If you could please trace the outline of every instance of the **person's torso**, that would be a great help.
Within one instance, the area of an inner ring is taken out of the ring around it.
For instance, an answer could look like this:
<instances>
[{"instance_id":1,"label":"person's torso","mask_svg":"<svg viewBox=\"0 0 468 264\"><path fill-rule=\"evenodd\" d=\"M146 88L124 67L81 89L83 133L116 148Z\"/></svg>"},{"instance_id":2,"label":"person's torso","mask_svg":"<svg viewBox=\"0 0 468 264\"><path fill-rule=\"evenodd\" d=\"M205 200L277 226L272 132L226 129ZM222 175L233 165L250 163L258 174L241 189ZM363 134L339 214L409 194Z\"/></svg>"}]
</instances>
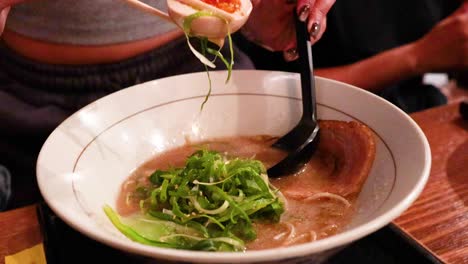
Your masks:
<instances>
[{"instance_id":1,"label":"person's torso","mask_svg":"<svg viewBox=\"0 0 468 264\"><path fill-rule=\"evenodd\" d=\"M49 64L71 64L75 65L111 63L124 60L160 47L183 35L182 31L172 23L136 8L122 0L32 0L14 6L7 20L5 31L2 36L3 43L20 55L30 59ZM162 10L167 10L166 0L142 0L146 3Z\"/></svg>"},{"instance_id":2,"label":"person's torso","mask_svg":"<svg viewBox=\"0 0 468 264\"><path fill-rule=\"evenodd\" d=\"M6 26L8 30L39 40L57 43L80 45L104 45L122 43L141 40L167 33L175 29L175 25L153 15L144 12L130 5L123 0L35 0L22 3L13 7L9 15ZM148 4L162 10L167 10L166 0L143 0Z\"/></svg>"}]
</instances>

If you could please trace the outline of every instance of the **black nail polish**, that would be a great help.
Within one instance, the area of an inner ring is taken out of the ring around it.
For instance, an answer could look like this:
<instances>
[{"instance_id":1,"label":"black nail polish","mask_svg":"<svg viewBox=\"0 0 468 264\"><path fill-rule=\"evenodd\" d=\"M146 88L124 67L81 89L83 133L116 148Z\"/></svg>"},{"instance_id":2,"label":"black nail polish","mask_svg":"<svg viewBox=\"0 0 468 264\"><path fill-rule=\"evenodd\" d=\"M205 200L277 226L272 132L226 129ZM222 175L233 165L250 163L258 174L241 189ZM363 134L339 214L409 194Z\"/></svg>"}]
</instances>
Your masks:
<instances>
[{"instance_id":1,"label":"black nail polish","mask_svg":"<svg viewBox=\"0 0 468 264\"><path fill-rule=\"evenodd\" d=\"M320 23L316 22L315 21L312 25L312 26L309 33L311 36L315 38L319 34L321 26L320 27Z\"/></svg>"},{"instance_id":2,"label":"black nail polish","mask_svg":"<svg viewBox=\"0 0 468 264\"><path fill-rule=\"evenodd\" d=\"M283 52L283 56L286 62L287 60L288 62L296 60L298 57L298 53L296 48L293 48L286 50Z\"/></svg>"}]
</instances>

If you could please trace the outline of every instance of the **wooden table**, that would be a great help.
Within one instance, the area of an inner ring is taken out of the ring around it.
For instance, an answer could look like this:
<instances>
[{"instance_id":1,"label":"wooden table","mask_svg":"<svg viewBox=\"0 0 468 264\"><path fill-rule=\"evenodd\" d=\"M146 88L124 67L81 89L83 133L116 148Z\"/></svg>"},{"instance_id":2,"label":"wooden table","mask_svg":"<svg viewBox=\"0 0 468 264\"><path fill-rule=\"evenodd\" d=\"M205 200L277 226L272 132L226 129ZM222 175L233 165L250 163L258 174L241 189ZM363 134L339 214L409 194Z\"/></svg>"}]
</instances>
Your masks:
<instances>
[{"instance_id":1,"label":"wooden table","mask_svg":"<svg viewBox=\"0 0 468 264\"><path fill-rule=\"evenodd\" d=\"M440 260L450 263L468 263L468 121L462 120L458 112L458 103L447 106L436 108L413 114L412 118L419 124L428 139L432 153L432 166L429 180L423 192L411 207L401 216L394 221L395 224L425 247L434 253Z\"/></svg>"},{"instance_id":2,"label":"wooden table","mask_svg":"<svg viewBox=\"0 0 468 264\"><path fill-rule=\"evenodd\" d=\"M443 261L450 263L468 263L468 121L463 121L458 113L458 102L452 104L417 113L412 115L414 119L421 127L428 138L432 151L432 166L430 178L425 189L417 201L400 217L394 221L396 225ZM5 255L10 255L42 242L42 238L36 214L35 206L26 207L6 212L0 213L0 263L3 263Z\"/></svg>"}]
</instances>

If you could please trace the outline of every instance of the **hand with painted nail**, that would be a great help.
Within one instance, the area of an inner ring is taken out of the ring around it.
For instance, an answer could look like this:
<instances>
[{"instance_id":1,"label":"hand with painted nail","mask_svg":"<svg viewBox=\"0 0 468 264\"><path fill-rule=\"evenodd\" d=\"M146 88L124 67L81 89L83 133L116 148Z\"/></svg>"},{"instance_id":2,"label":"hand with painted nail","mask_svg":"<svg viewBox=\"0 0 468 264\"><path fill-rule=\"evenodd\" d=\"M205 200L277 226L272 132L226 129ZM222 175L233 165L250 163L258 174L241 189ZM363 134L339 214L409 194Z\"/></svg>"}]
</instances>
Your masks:
<instances>
[{"instance_id":1,"label":"hand with painted nail","mask_svg":"<svg viewBox=\"0 0 468 264\"><path fill-rule=\"evenodd\" d=\"M271 51L283 51L287 61L293 60L297 57L294 51L296 46L295 39L294 10L301 20L306 23L311 37L310 39L312 44L319 40L326 28L326 15L336 0L252 0L253 6L253 10L248 21L243 27L242 32L247 39Z\"/></svg>"},{"instance_id":2,"label":"hand with painted nail","mask_svg":"<svg viewBox=\"0 0 468 264\"><path fill-rule=\"evenodd\" d=\"M331 8L335 2L335 0L298 0L297 9L298 14L301 21L307 23L307 27L311 37L312 44L319 40L322 36L325 31L327 21L326 16L328 12Z\"/></svg>"},{"instance_id":3,"label":"hand with painted nail","mask_svg":"<svg viewBox=\"0 0 468 264\"><path fill-rule=\"evenodd\" d=\"M0 35L2 34L5 26L7 17L11 7L13 5L25 1L23 0L1 0L0 3Z\"/></svg>"},{"instance_id":4,"label":"hand with painted nail","mask_svg":"<svg viewBox=\"0 0 468 264\"><path fill-rule=\"evenodd\" d=\"M8 7L2 8L0 11L0 35L1 35L4 29L6 23L6 19L8 15L10 9L9 5Z\"/></svg>"}]
</instances>

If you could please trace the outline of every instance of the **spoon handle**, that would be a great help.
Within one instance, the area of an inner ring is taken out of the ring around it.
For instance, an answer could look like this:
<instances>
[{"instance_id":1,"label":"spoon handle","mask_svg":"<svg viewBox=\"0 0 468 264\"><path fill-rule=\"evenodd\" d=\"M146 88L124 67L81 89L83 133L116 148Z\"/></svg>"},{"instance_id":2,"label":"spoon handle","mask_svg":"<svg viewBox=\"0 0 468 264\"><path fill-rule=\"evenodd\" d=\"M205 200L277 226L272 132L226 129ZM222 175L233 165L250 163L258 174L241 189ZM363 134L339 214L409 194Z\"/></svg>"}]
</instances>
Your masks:
<instances>
[{"instance_id":1,"label":"spoon handle","mask_svg":"<svg viewBox=\"0 0 468 264\"><path fill-rule=\"evenodd\" d=\"M316 113L315 92L315 82L313 70L312 48L309 39L309 34L307 30L307 26L305 22L300 21L297 14L295 15L296 25L296 33L297 51L299 56L298 61L300 68L300 74L302 93L303 112L302 119L305 120L317 121Z\"/></svg>"}]
</instances>

